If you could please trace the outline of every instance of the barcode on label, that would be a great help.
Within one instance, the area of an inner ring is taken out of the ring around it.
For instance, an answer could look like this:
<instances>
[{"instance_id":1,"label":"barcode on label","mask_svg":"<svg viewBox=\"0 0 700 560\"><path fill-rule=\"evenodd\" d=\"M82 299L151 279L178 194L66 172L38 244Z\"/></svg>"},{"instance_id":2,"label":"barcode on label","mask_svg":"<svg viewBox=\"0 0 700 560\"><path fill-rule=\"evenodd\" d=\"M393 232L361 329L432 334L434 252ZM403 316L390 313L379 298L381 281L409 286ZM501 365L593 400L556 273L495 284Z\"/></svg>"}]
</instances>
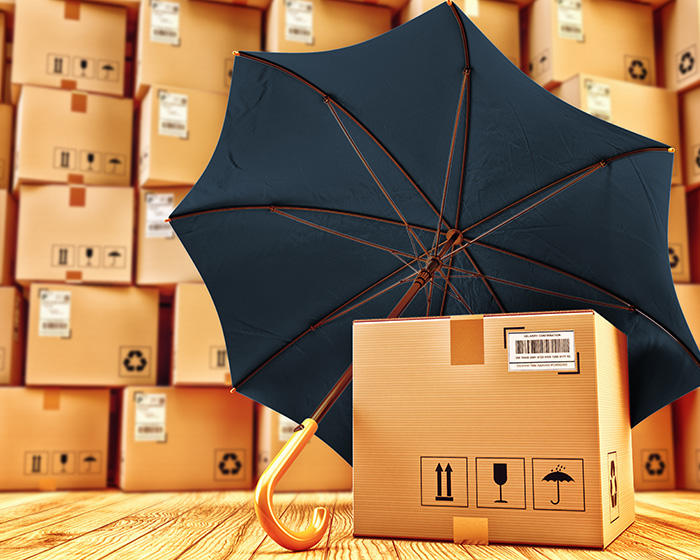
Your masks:
<instances>
[{"instance_id":1,"label":"barcode on label","mask_svg":"<svg viewBox=\"0 0 700 560\"><path fill-rule=\"evenodd\" d=\"M508 371L526 371L531 370L568 371L577 370L577 363L574 340L574 331L540 331L534 332L517 329L508 330L507 341Z\"/></svg>"},{"instance_id":2,"label":"barcode on label","mask_svg":"<svg viewBox=\"0 0 700 560\"><path fill-rule=\"evenodd\" d=\"M515 350L516 354L535 354L554 353L569 352L570 348L570 343L568 339L545 339L541 340L517 340Z\"/></svg>"},{"instance_id":3,"label":"barcode on label","mask_svg":"<svg viewBox=\"0 0 700 560\"><path fill-rule=\"evenodd\" d=\"M137 426L137 431L140 433L161 433L165 430L163 426L153 426L139 425L141 426Z\"/></svg>"},{"instance_id":4,"label":"barcode on label","mask_svg":"<svg viewBox=\"0 0 700 560\"><path fill-rule=\"evenodd\" d=\"M40 324L42 329L67 329L69 326L67 322L63 321L64 322L50 321L44 321Z\"/></svg>"}]
</instances>

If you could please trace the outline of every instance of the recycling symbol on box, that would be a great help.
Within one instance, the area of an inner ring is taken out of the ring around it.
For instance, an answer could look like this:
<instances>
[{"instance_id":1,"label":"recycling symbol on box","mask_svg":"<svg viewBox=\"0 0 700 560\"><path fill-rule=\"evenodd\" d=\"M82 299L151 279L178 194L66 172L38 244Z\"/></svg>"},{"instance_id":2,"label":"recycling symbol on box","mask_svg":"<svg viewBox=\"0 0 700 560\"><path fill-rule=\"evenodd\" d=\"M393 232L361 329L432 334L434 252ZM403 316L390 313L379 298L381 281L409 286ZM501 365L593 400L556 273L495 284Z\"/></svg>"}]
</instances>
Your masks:
<instances>
[{"instance_id":1,"label":"recycling symbol on box","mask_svg":"<svg viewBox=\"0 0 700 560\"><path fill-rule=\"evenodd\" d=\"M242 467L242 463L236 453L229 452L224 454L221 459L218 465L219 471L224 475L235 475L239 473Z\"/></svg>"},{"instance_id":2,"label":"recycling symbol on box","mask_svg":"<svg viewBox=\"0 0 700 560\"><path fill-rule=\"evenodd\" d=\"M684 75L691 72L694 69L695 59L690 51L686 51L681 55L678 69L681 75Z\"/></svg>"},{"instance_id":3,"label":"recycling symbol on box","mask_svg":"<svg viewBox=\"0 0 700 560\"><path fill-rule=\"evenodd\" d=\"M134 371L139 372L143 371L148 363L146 358L140 350L130 350L125 358L124 357L123 364L125 369L130 372Z\"/></svg>"},{"instance_id":4,"label":"recycling symbol on box","mask_svg":"<svg viewBox=\"0 0 700 560\"><path fill-rule=\"evenodd\" d=\"M661 458L661 456L657 453L651 453L648 457L645 465L645 469L649 475L656 476L660 476L664 472L665 468L665 462Z\"/></svg>"},{"instance_id":5,"label":"recycling symbol on box","mask_svg":"<svg viewBox=\"0 0 700 560\"><path fill-rule=\"evenodd\" d=\"M678 264L680 261L680 259L678 255L672 247L669 247L668 251L669 253L669 260L670 268L676 268Z\"/></svg>"},{"instance_id":6,"label":"recycling symbol on box","mask_svg":"<svg viewBox=\"0 0 700 560\"><path fill-rule=\"evenodd\" d=\"M638 59L633 59L630 64L628 71L631 78L638 80L644 80L647 76L648 72L645 66L643 61Z\"/></svg>"}]
</instances>

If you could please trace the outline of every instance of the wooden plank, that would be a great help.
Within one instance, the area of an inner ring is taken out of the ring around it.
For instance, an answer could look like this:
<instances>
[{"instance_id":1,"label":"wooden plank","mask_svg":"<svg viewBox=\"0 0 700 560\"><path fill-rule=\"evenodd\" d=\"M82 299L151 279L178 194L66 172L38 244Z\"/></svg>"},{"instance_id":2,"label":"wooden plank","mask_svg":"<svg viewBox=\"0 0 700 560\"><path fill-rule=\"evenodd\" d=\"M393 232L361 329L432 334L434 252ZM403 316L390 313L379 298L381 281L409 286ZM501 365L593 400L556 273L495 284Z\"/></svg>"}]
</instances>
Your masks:
<instances>
[{"instance_id":1,"label":"wooden plank","mask_svg":"<svg viewBox=\"0 0 700 560\"><path fill-rule=\"evenodd\" d=\"M145 494L132 497L115 493L116 496L128 499L115 500L111 503L104 504L99 508L86 511L51 524L44 525L36 529L3 541L0 545L0 557L4 560L21 560L52 548L57 547L83 534L121 518L126 514L140 509L156 502L163 501L164 496L157 494Z\"/></svg>"},{"instance_id":2,"label":"wooden plank","mask_svg":"<svg viewBox=\"0 0 700 560\"><path fill-rule=\"evenodd\" d=\"M200 499L195 493L168 493L162 494L163 501L157 501L157 494L150 495L155 501L138 510L130 504L128 508L124 507L123 516L113 521L80 534L74 526L61 526L61 530L74 536L63 542L36 554L32 560L63 560L69 558L79 558L83 560L96 560L116 551L181 515L185 515Z\"/></svg>"},{"instance_id":3,"label":"wooden plank","mask_svg":"<svg viewBox=\"0 0 700 560\"><path fill-rule=\"evenodd\" d=\"M0 507L0 524L7 520L12 520L42 510L60 506L65 503L67 492L36 492L20 497L18 496L14 499L5 499Z\"/></svg>"},{"instance_id":4,"label":"wooden plank","mask_svg":"<svg viewBox=\"0 0 700 560\"><path fill-rule=\"evenodd\" d=\"M51 497L51 495L59 494L63 494L63 492L17 492L13 491L11 492L0 492L0 509L4 509L10 507L14 507L21 504L38 500L44 497Z\"/></svg>"}]
</instances>

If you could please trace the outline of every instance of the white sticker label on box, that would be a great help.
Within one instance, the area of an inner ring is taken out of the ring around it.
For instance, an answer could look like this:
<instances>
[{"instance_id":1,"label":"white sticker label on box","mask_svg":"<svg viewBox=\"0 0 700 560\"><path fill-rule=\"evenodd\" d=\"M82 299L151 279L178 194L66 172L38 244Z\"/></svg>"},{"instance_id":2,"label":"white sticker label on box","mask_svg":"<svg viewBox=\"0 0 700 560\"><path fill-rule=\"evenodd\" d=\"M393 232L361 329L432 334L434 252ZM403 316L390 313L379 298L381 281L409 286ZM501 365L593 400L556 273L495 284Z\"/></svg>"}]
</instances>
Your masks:
<instances>
[{"instance_id":1,"label":"white sticker label on box","mask_svg":"<svg viewBox=\"0 0 700 560\"><path fill-rule=\"evenodd\" d=\"M172 238L174 235L171 225L166 220L174 209L174 193L147 193L145 197L146 207L146 225L145 238Z\"/></svg>"},{"instance_id":2,"label":"white sticker label on box","mask_svg":"<svg viewBox=\"0 0 700 560\"><path fill-rule=\"evenodd\" d=\"M574 340L574 331L548 331L530 332L517 330L508 332L507 342L508 352L508 371L549 370L577 370L576 356Z\"/></svg>"},{"instance_id":3,"label":"white sticker label on box","mask_svg":"<svg viewBox=\"0 0 700 560\"><path fill-rule=\"evenodd\" d=\"M297 42L312 45L314 40L313 33L313 5L311 1L305 0L285 0L285 40Z\"/></svg>"},{"instance_id":4,"label":"white sticker label on box","mask_svg":"<svg viewBox=\"0 0 700 560\"><path fill-rule=\"evenodd\" d=\"M188 138L188 96L185 94L172 93L164 90L159 90L158 95L159 102L158 121L158 135L172 136L184 139Z\"/></svg>"},{"instance_id":5,"label":"white sticker label on box","mask_svg":"<svg viewBox=\"0 0 700 560\"><path fill-rule=\"evenodd\" d=\"M41 337L65 337L70 337L71 300L71 292L66 290L41 289L39 292L39 330L38 335Z\"/></svg>"},{"instance_id":6,"label":"white sticker label on box","mask_svg":"<svg viewBox=\"0 0 700 560\"><path fill-rule=\"evenodd\" d=\"M612 121L611 108L610 85L592 80L588 78L584 80L584 88L586 92L587 112L592 115L606 121Z\"/></svg>"},{"instance_id":7,"label":"white sticker label on box","mask_svg":"<svg viewBox=\"0 0 700 560\"><path fill-rule=\"evenodd\" d=\"M558 28L558 33L560 37L580 41L584 40L583 20L582 9L582 0L558 0L557 20Z\"/></svg>"},{"instance_id":8,"label":"white sticker label on box","mask_svg":"<svg viewBox=\"0 0 700 560\"><path fill-rule=\"evenodd\" d=\"M298 425L298 423L284 416L280 415L279 417L278 432L278 438L280 442L285 442L290 439L293 434L295 429Z\"/></svg>"},{"instance_id":9,"label":"white sticker label on box","mask_svg":"<svg viewBox=\"0 0 700 560\"><path fill-rule=\"evenodd\" d=\"M180 45L180 6L178 2L159 0L153 0L151 3L151 15L150 38L151 42L156 42L174 45Z\"/></svg>"},{"instance_id":10,"label":"white sticker label on box","mask_svg":"<svg viewBox=\"0 0 700 560\"><path fill-rule=\"evenodd\" d=\"M162 442L166 441L166 402L167 396L163 393L146 394L138 391L134 396L134 437L135 441L149 441Z\"/></svg>"},{"instance_id":11,"label":"white sticker label on box","mask_svg":"<svg viewBox=\"0 0 700 560\"><path fill-rule=\"evenodd\" d=\"M468 17L479 17L479 0L463 0L463 10Z\"/></svg>"}]
</instances>

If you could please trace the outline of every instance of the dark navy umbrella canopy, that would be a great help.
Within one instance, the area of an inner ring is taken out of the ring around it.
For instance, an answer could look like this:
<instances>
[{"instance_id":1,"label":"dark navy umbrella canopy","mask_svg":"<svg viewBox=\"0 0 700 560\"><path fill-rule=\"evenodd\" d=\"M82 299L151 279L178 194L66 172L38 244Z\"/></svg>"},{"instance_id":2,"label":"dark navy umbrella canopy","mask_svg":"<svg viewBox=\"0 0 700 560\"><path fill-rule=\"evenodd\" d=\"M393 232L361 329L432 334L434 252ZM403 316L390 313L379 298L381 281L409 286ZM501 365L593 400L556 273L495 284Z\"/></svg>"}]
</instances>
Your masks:
<instances>
[{"instance_id":1,"label":"dark navy umbrella canopy","mask_svg":"<svg viewBox=\"0 0 700 560\"><path fill-rule=\"evenodd\" d=\"M628 335L632 424L700 385L699 353L676 298L668 260L667 227L672 155L666 145L615 126L573 108L538 86L509 62L457 8L444 4L378 38L344 49L309 54L241 53L236 57L227 111L218 145L202 177L171 215L172 225L196 265L211 294L225 334L234 388L297 421L307 418L351 362L353 319L386 317L452 227L463 231L464 241L448 250L441 268L402 314L410 316L593 308ZM318 434L350 463L352 452L352 391L346 390L319 427Z\"/></svg>"}]
</instances>

